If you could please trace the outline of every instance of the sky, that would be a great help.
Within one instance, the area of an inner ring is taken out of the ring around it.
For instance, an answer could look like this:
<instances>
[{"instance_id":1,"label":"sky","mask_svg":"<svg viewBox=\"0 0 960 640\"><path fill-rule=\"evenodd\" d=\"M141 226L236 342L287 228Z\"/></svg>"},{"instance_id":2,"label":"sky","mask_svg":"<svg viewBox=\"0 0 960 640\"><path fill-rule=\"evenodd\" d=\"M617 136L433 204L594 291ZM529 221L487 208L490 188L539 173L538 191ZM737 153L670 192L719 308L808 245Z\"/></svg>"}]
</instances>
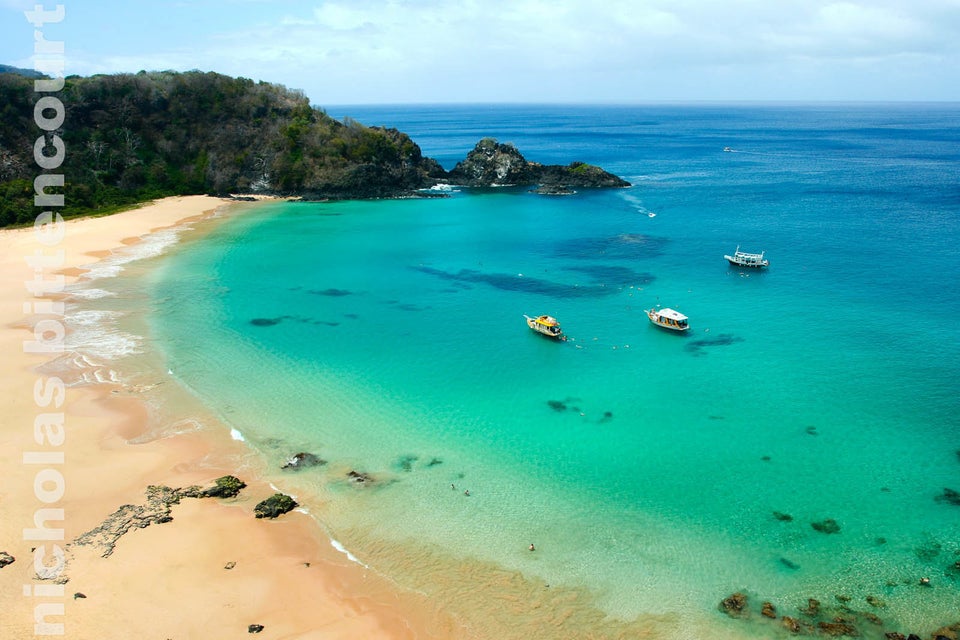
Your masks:
<instances>
[{"instance_id":1,"label":"sky","mask_svg":"<svg viewBox=\"0 0 960 640\"><path fill-rule=\"evenodd\" d=\"M63 41L66 73L84 75L152 70L204 70L272 82L303 91L315 105L466 103L617 103L731 101L960 101L960 0L352 0L281 2L262 0L62 0L63 21L41 26L45 41ZM0 0L0 63L33 69L35 28L23 14L39 4L52 11L59 3L34 0Z\"/></svg>"}]
</instances>

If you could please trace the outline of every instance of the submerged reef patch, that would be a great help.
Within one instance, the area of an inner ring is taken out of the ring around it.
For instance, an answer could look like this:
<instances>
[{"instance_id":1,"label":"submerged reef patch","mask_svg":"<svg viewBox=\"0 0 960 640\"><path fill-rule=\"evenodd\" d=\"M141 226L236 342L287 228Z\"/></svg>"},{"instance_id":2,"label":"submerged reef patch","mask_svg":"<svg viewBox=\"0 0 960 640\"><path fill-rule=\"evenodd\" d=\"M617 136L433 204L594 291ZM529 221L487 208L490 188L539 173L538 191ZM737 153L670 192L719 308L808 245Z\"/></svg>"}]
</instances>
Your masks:
<instances>
[{"instance_id":1,"label":"submerged reef patch","mask_svg":"<svg viewBox=\"0 0 960 640\"><path fill-rule=\"evenodd\" d=\"M250 324L256 326L264 327L277 325L285 319L289 318L289 316L280 316L282 317L270 318L255 318L250 320Z\"/></svg>"},{"instance_id":2,"label":"submerged reef patch","mask_svg":"<svg viewBox=\"0 0 960 640\"><path fill-rule=\"evenodd\" d=\"M651 284L656 277L648 273L641 273L627 267L619 266L589 265L591 266L572 266L562 267L563 270L583 273L592 279L593 283L615 286L625 286L633 284Z\"/></svg>"},{"instance_id":3,"label":"submerged reef patch","mask_svg":"<svg viewBox=\"0 0 960 640\"><path fill-rule=\"evenodd\" d=\"M744 341L743 338L730 334L721 334L715 337L699 339L691 341L685 344L685 349L695 355L700 355L706 347L725 346Z\"/></svg>"},{"instance_id":4,"label":"submerged reef patch","mask_svg":"<svg viewBox=\"0 0 960 640\"><path fill-rule=\"evenodd\" d=\"M308 293L315 295L319 295L333 297L341 297L345 296L352 295L353 292L348 290L343 289L331 288L321 290L308 290Z\"/></svg>"},{"instance_id":5,"label":"submerged reef patch","mask_svg":"<svg viewBox=\"0 0 960 640\"><path fill-rule=\"evenodd\" d=\"M638 234L618 234L620 235L597 238L575 238L558 243L554 248L554 255L559 258L588 259L624 259L633 260L656 257L662 254L664 248L669 242L668 238Z\"/></svg>"},{"instance_id":6,"label":"submerged reef patch","mask_svg":"<svg viewBox=\"0 0 960 640\"><path fill-rule=\"evenodd\" d=\"M817 531L827 534L834 534L840 532L840 526L833 518L828 518L821 521L811 523L811 526Z\"/></svg>"},{"instance_id":7,"label":"submerged reef patch","mask_svg":"<svg viewBox=\"0 0 960 640\"><path fill-rule=\"evenodd\" d=\"M615 295L619 290L615 287L608 287L597 285L587 285L567 284L539 278L525 276L521 274L483 273L475 270L463 269L455 273L424 266L417 266L412 269L446 280L461 282L485 284L501 290L536 294L558 298L594 298Z\"/></svg>"},{"instance_id":8,"label":"submerged reef patch","mask_svg":"<svg viewBox=\"0 0 960 640\"><path fill-rule=\"evenodd\" d=\"M721 601L718 606L719 611L755 628L754 633L762 629L766 630L760 637L783 637L783 631L795 636L812 637L862 637L874 639L885 638L889 640L918 640L922 637L940 640L951 640L959 637L960 622L919 633L906 634L891 628L891 621L886 621L872 611L854 608L855 599L848 594L834 594L835 604L829 604L816 598L808 598L806 606L798 609L791 615L780 615L776 606L771 601L763 601L759 608L760 616L755 616L756 606L751 607L750 598L744 591L737 591ZM885 600L868 592L857 597L875 610L885 610L888 606Z\"/></svg>"},{"instance_id":9,"label":"submerged reef patch","mask_svg":"<svg viewBox=\"0 0 960 640\"><path fill-rule=\"evenodd\" d=\"M419 456L414 454L408 454L399 457L395 462L394 466L401 471L409 473L413 471L413 466L416 461L419 460Z\"/></svg>"},{"instance_id":10,"label":"submerged reef patch","mask_svg":"<svg viewBox=\"0 0 960 640\"><path fill-rule=\"evenodd\" d=\"M942 502L956 506L960 506L960 492L949 488L944 488L942 494L935 497L935 501Z\"/></svg>"}]
</instances>

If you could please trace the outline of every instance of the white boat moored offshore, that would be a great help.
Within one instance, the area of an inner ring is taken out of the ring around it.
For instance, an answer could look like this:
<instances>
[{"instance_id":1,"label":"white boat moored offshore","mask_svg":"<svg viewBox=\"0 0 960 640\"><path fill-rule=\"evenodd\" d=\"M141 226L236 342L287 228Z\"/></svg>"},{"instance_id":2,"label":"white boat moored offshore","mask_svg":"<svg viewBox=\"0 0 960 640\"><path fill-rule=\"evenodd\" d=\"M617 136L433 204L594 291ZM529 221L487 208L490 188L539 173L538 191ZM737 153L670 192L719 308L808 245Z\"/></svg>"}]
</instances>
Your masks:
<instances>
[{"instance_id":1,"label":"white boat moored offshore","mask_svg":"<svg viewBox=\"0 0 960 640\"><path fill-rule=\"evenodd\" d=\"M688 317L670 308L663 308L661 309L650 309L646 311L648 317L652 323L663 328L675 331L684 331L689 330Z\"/></svg>"},{"instance_id":2,"label":"white boat moored offshore","mask_svg":"<svg viewBox=\"0 0 960 640\"><path fill-rule=\"evenodd\" d=\"M739 244L733 255L724 255L724 258L731 264L738 266L754 268L761 268L769 266L769 260L764 258L764 251L758 254L754 253L750 253L739 251Z\"/></svg>"}]
</instances>

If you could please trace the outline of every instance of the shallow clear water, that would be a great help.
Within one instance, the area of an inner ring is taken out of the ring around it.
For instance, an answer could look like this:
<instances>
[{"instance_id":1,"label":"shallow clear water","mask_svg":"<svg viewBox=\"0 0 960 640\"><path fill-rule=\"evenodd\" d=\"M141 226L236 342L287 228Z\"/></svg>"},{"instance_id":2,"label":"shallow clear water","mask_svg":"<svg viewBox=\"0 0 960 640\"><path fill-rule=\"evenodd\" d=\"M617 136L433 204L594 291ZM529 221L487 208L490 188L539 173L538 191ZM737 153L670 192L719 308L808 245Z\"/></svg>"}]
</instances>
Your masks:
<instances>
[{"instance_id":1,"label":"shallow clear water","mask_svg":"<svg viewBox=\"0 0 960 640\"><path fill-rule=\"evenodd\" d=\"M486 134L515 143L530 161L596 163L632 181L632 188L547 198L512 189L457 192L445 199L263 205L180 247L151 273L147 294L153 336L172 372L278 467L290 454L307 449L330 461L327 466L280 478L303 495L334 536L363 561L421 589L450 562L489 563L556 586L587 590L591 604L616 618L678 613L684 620L714 619L719 600L740 588L793 614L811 598L882 596L889 628L927 631L956 619L960 580L946 569L960 558L960 508L934 499L947 487L960 488L960 342L956 334L960 264L960 111L953 105L820 107L360 107L328 112L401 129L449 168ZM689 336L651 327L642 311L660 303L690 316ZM558 344L527 330L522 315L556 315L571 340ZM739 244L746 251L766 251L772 266L765 272L741 272L722 259ZM366 471L377 482L360 488L346 481L347 470ZM841 532L825 535L810 525L831 517ZM918 587L920 576L931 576L933 587Z\"/></svg>"}]
</instances>

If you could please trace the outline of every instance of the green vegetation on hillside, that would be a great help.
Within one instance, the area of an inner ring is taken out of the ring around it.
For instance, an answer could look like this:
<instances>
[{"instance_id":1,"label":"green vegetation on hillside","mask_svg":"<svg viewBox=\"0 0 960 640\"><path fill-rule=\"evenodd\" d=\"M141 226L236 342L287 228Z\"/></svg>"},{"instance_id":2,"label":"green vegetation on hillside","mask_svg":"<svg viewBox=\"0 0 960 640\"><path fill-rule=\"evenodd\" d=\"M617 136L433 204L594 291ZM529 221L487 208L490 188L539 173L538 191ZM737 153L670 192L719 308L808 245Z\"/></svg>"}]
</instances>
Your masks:
<instances>
[{"instance_id":1,"label":"green vegetation on hillside","mask_svg":"<svg viewBox=\"0 0 960 640\"><path fill-rule=\"evenodd\" d=\"M312 106L302 93L278 85L210 73L144 72L67 78L63 90L55 94L67 109L64 123L56 133L63 140L67 154L61 167L47 172L64 174L65 216L85 215L164 196L207 193L219 195L254 191L311 198L384 197L400 195L431 184L445 173L437 162L422 157L419 147L398 130L368 127L350 120L338 122ZM33 180L41 171L33 159L34 142L43 133L34 121L34 106L43 94L35 93L32 79L12 73L0 73L0 226L30 222L38 215L33 203Z\"/></svg>"}]
</instances>

